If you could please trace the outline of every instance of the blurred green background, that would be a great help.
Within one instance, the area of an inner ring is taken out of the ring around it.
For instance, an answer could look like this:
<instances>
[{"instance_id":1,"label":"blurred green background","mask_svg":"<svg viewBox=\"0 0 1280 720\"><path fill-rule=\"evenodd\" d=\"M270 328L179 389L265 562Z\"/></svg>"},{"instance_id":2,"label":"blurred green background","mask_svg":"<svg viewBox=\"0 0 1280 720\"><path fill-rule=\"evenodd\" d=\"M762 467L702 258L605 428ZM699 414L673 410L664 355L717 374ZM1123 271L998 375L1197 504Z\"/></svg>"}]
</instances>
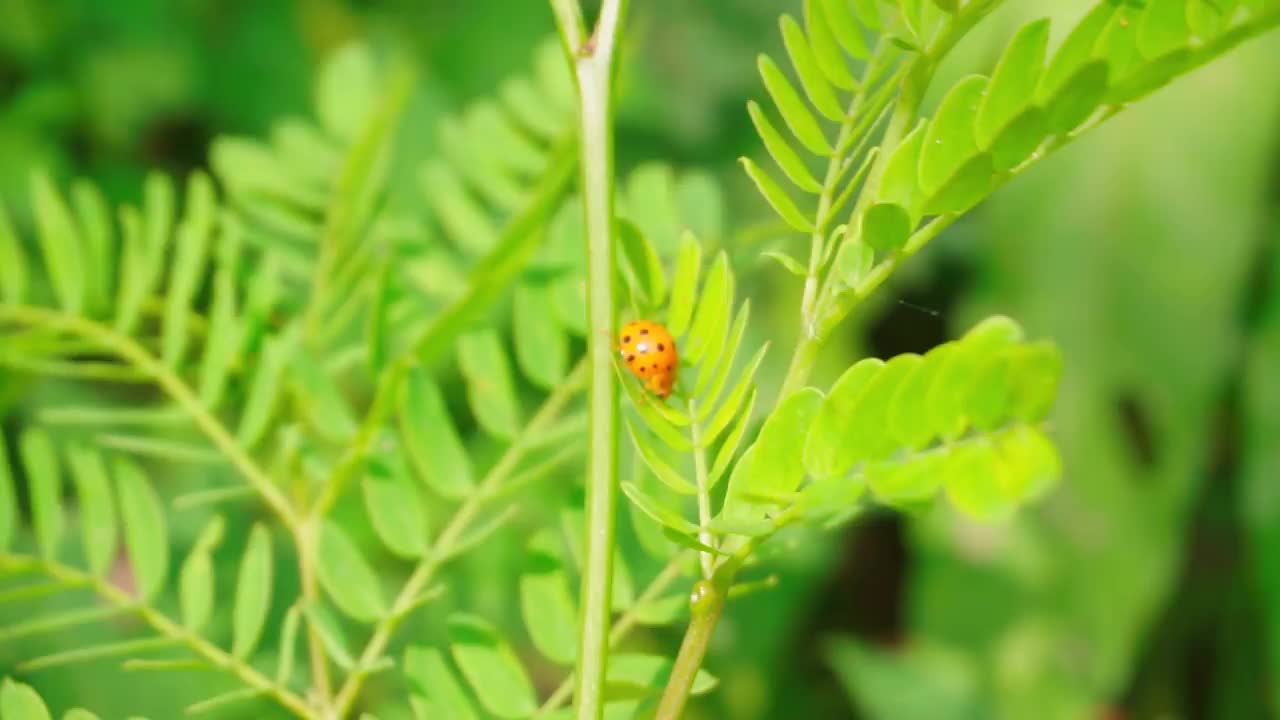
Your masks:
<instances>
[{"instance_id":1,"label":"blurred green background","mask_svg":"<svg viewBox=\"0 0 1280 720\"><path fill-rule=\"evenodd\" d=\"M1067 469L1064 483L1043 505L1001 526L978 526L939 508L916 518L873 513L838 534L802 538L774 560L782 585L732 605L716 637L709 666L722 680L722 689L689 712L697 718L1263 718L1280 716L1280 242L1280 42L1274 32L1149 98L1005 188L911 262L829 347L823 383L856 357L927 350L992 313L1004 313L1061 345L1067 367L1053 426ZM523 68L553 27L546 3L527 0L0 0L0 196L10 210L25 207L29 172L42 165L59 177L90 176L115 200L136 200L147 168L182 174L204 165L210 140L222 134L264 135L283 116L310 114L315 73L325 57L355 39L412 53L421 72L397 150L408 167L434 152L434 122ZM777 16L800 11L797 0L634 0L629 20L617 144L621 171L653 159L712 172L724 182L730 230L768 221L768 213L737 169L737 156L760 154L744 105L761 94L754 56L778 50ZM206 679L129 677L107 664L31 678L57 707L79 701L112 718L135 712L163 718ZM786 346L794 334L799 288L792 278L754 259L779 237L733 247L741 289L760 310L753 333ZM1035 16L1055 17L1055 39L1092 4L1081 0L1014 0L957 49L940 82L991 67L1013 29ZM457 571L489 614L507 613L490 563L512 562L514 539ZM0 647L1 675L33 646ZM763 385L776 388L786 355L778 352ZM674 631L650 641L675 646ZM19 391L0 383L9 404Z\"/></svg>"}]
</instances>

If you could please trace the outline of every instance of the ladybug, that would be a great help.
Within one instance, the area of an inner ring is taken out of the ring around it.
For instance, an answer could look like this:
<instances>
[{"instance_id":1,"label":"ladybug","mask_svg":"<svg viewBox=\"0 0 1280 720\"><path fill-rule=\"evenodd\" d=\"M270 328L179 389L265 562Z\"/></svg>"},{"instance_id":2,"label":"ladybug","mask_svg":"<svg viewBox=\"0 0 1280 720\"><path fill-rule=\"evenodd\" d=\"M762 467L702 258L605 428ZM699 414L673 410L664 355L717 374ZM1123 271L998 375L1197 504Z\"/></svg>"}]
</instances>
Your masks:
<instances>
[{"instance_id":1,"label":"ladybug","mask_svg":"<svg viewBox=\"0 0 1280 720\"><path fill-rule=\"evenodd\" d=\"M678 354L674 339L668 330L660 324L651 321L637 320L624 324L619 334L619 346L620 354L631 372L645 382L646 387L664 400L671 394L678 371Z\"/></svg>"}]
</instances>

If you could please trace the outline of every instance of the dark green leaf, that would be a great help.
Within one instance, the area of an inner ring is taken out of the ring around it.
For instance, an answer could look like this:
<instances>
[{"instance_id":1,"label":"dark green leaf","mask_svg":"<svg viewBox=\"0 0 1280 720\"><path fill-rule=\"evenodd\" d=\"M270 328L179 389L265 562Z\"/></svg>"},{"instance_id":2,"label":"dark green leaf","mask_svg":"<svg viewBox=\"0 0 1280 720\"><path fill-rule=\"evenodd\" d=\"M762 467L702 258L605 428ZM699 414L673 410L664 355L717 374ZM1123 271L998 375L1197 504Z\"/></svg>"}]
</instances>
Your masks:
<instances>
[{"instance_id":1,"label":"dark green leaf","mask_svg":"<svg viewBox=\"0 0 1280 720\"><path fill-rule=\"evenodd\" d=\"M537 708L535 692L527 674L515 654L493 626L480 618L470 615L456 614L448 620L448 633L452 654L464 676L476 691L481 703L488 711L501 718L514 720L531 715Z\"/></svg>"},{"instance_id":2,"label":"dark green leaf","mask_svg":"<svg viewBox=\"0 0 1280 720\"><path fill-rule=\"evenodd\" d=\"M911 231L911 218L907 210L900 205L882 202L871 205L862 217L862 239L869 249L879 252L891 252L901 249L906 243Z\"/></svg>"},{"instance_id":3,"label":"dark green leaf","mask_svg":"<svg viewBox=\"0 0 1280 720\"><path fill-rule=\"evenodd\" d=\"M1032 155L1048 134L1046 114L1040 108L1030 108L1013 120L995 140L990 151L993 170L1003 172L1018 166Z\"/></svg>"},{"instance_id":4,"label":"dark green leaf","mask_svg":"<svg viewBox=\"0 0 1280 720\"><path fill-rule=\"evenodd\" d=\"M18 520L18 510L11 462L4 442L0 442L0 552L7 551L16 533Z\"/></svg>"},{"instance_id":5,"label":"dark green leaf","mask_svg":"<svg viewBox=\"0 0 1280 720\"><path fill-rule=\"evenodd\" d=\"M964 212L970 209L988 195L994 187L994 169L991 155L985 153L976 156L967 161L935 195L929 198L924 207L924 213L928 215L938 215Z\"/></svg>"},{"instance_id":6,"label":"dark green leaf","mask_svg":"<svg viewBox=\"0 0 1280 720\"><path fill-rule=\"evenodd\" d=\"M430 488L447 498L456 499L466 498L474 489L475 483L471 462L449 414L439 389L428 372L416 367L408 375L399 411L399 421L402 440L417 473Z\"/></svg>"},{"instance_id":7,"label":"dark green leaf","mask_svg":"<svg viewBox=\"0 0 1280 720\"><path fill-rule=\"evenodd\" d=\"M378 577L360 550L339 526L327 521L322 527L319 534L317 573L321 584L340 610L352 618L361 622L372 623L385 616L387 609Z\"/></svg>"}]
</instances>

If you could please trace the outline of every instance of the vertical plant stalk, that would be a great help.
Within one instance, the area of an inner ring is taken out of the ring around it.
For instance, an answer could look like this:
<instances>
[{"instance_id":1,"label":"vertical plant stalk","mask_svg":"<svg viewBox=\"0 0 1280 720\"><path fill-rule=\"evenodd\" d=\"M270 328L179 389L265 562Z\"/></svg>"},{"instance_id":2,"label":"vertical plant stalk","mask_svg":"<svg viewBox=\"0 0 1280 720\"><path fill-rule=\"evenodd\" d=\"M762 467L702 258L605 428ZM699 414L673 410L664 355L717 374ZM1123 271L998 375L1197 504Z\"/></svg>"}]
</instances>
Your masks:
<instances>
[{"instance_id":1,"label":"vertical plant stalk","mask_svg":"<svg viewBox=\"0 0 1280 720\"><path fill-rule=\"evenodd\" d=\"M587 311L592 332L588 334L588 375L589 439L586 487L586 533L575 700L578 720L597 720L602 716L609 637L615 531L618 396L613 373L611 344L603 339L602 331L610 336L615 323L614 287L615 265L612 227L614 211L612 109L612 84L615 54L626 0L604 0L593 34L584 40L580 5L574 0L550 0L566 51L572 64L578 92L581 178L587 245Z\"/></svg>"}]
</instances>

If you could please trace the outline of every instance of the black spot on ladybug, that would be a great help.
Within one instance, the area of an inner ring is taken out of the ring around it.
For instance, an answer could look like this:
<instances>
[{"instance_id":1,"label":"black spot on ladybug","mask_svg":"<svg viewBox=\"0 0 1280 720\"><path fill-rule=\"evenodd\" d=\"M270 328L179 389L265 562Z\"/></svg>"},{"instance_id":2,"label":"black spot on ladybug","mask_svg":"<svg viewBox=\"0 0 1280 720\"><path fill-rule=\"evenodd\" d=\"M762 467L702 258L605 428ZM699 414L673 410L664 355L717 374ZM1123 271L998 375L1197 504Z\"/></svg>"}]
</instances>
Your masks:
<instances>
[{"instance_id":1,"label":"black spot on ladybug","mask_svg":"<svg viewBox=\"0 0 1280 720\"><path fill-rule=\"evenodd\" d=\"M635 359L635 355L628 355L626 359L627 363L633 363Z\"/></svg>"},{"instance_id":2,"label":"black spot on ladybug","mask_svg":"<svg viewBox=\"0 0 1280 720\"><path fill-rule=\"evenodd\" d=\"M643 328L638 332L642 335L647 335L649 331L648 332L648 328Z\"/></svg>"},{"instance_id":3,"label":"black spot on ladybug","mask_svg":"<svg viewBox=\"0 0 1280 720\"><path fill-rule=\"evenodd\" d=\"M624 343L629 343L631 339L629 335L624 335L622 339L623 344Z\"/></svg>"},{"instance_id":4,"label":"black spot on ladybug","mask_svg":"<svg viewBox=\"0 0 1280 720\"><path fill-rule=\"evenodd\" d=\"M669 364L666 366L667 371L671 371L673 368L673 366Z\"/></svg>"},{"instance_id":5,"label":"black spot on ladybug","mask_svg":"<svg viewBox=\"0 0 1280 720\"><path fill-rule=\"evenodd\" d=\"M660 353L661 352L665 350L664 344L660 343L657 345L657 349Z\"/></svg>"}]
</instances>

